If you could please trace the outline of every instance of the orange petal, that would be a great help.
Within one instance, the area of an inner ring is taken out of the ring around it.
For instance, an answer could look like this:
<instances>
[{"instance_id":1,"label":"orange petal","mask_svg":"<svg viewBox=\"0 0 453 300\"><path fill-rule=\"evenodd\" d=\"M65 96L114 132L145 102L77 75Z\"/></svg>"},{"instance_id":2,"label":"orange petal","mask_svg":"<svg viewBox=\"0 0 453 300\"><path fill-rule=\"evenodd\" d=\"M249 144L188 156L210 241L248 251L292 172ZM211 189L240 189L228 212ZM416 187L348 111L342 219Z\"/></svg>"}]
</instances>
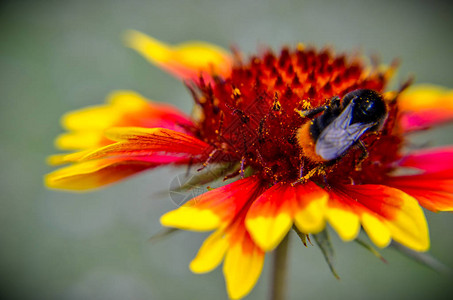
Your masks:
<instances>
[{"instance_id":1,"label":"orange petal","mask_svg":"<svg viewBox=\"0 0 453 300\"><path fill-rule=\"evenodd\" d=\"M388 178L385 182L385 184L401 190L417 199L422 206L432 211L453 211L453 169L448 170L444 170L436 172L430 172L421 174L404 176L397 176Z\"/></svg>"},{"instance_id":2,"label":"orange petal","mask_svg":"<svg viewBox=\"0 0 453 300\"><path fill-rule=\"evenodd\" d=\"M126 44L144 56L147 60L177 77L183 79L199 80L200 75L209 75L205 79L209 78L213 75L227 76L231 70L232 59L230 54L226 50L214 45L202 42L189 42L174 46L169 45L137 31L128 31L125 36Z\"/></svg>"},{"instance_id":3,"label":"orange petal","mask_svg":"<svg viewBox=\"0 0 453 300\"><path fill-rule=\"evenodd\" d=\"M265 251L269 251L275 248L285 236L293 224L293 218L300 230L307 233L314 233L318 232L324 228L324 206L328 195L314 183L310 182L304 184L300 184L293 186L289 184L276 184L256 199L248 211L246 219L246 226L254 241Z\"/></svg>"},{"instance_id":4,"label":"orange petal","mask_svg":"<svg viewBox=\"0 0 453 300\"><path fill-rule=\"evenodd\" d=\"M406 131L413 131L427 128L437 124L453 120L453 91L439 86L431 85L419 85L417 86L411 87L401 93L398 98L398 104L401 114L401 124Z\"/></svg>"},{"instance_id":5,"label":"orange petal","mask_svg":"<svg viewBox=\"0 0 453 300\"><path fill-rule=\"evenodd\" d=\"M224 227L229 225L229 223L236 219L243 210L245 205L249 203L259 195L263 189L262 184L257 178L252 176L232 183L222 187L212 190L192 199L178 209L169 212L161 217L161 225L191 230L211 230L222 226Z\"/></svg>"},{"instance_id":6,"label":"orange petal","mask_svg":"<svg viewBox=\"0 0 453 300\"><path fill-rule=\"evenodd\" d=\"M381 185L356 185L352 186L344 186L345 190L350 197L365 207L371 213L370 216L374 215L374 219L370 225L375 224L376 226L368 226L368 230L372 232L371 236L373 236L375 240L379 240L377 246L382 246L381 242L385 242L389 230L394 240L408 247L417 251L426 251L429 247L429 237L427 223L423 212L416 199L405 193L397 189ZM360 209L360 213L363 223L363 213L368 213ZM380 241L379 234L384 235ZM388 231L381 225L384 224Z\"/></svg>"}]
</instances>

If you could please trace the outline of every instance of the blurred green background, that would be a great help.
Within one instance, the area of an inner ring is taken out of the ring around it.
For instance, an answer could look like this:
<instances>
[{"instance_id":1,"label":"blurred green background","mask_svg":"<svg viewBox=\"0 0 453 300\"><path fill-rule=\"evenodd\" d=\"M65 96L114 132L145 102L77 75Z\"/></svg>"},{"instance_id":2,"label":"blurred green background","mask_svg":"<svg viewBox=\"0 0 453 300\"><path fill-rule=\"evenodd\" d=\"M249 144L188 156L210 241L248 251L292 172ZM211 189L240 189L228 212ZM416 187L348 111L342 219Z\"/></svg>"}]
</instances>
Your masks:
<instances>
[{"instance_id":1,"label":"blurred green background","mask_svg":"<svg viewBox=\"0 0 453 300\"><path fill-rule=\"evenodd\" d=\"M416 82L429 82L452 87L453 3L445 1L288 1L168 1L2 1L0 5L0 124L1 178L0 243L0 299L227 299L220 268L207 275L192 275L187 267L206 234L181 232L158 243L147 242L149 237L159 231L159 215L176 207L167 196L157 198L156 193L168 190L170 180L183 170L165 169L143 174L105 189L89 193L73 194L47 190L42 186L42 176L53 169L45 165L45 156L55 153L52 140L60 132L59 117L67 111L103 102L109 92L116 89L133 89L152 99L175 104L188 113L191 107L191 97L180 82L149 64L137 54L122 45L121 34L128 29L137 29L168 42L175 43L192 39L205 40L225 47L236 45L246 53L252 53L265 44L277 49L283 44L309 43L320 46L333 45L340 51L361 49L365 54L379 54L385 63L398 56L403 61L396 82L404 80L408 74L416 74ZM453 292L453 278L441 275L415 263L391 249L381 251L390 264L384 264L354 243L343 243L333 236L340 282L331 275L317 247L304 247L294 238L291 243L289 289L289 299L447 299ZM430 253L453 268L453 214L427 212L432 242ZM420 140L435 145L453 143L452 126L416 136ZM256 288L246 299L263 299L267 297L269 277L269 258Z\"/></svg>"}]
</instances>

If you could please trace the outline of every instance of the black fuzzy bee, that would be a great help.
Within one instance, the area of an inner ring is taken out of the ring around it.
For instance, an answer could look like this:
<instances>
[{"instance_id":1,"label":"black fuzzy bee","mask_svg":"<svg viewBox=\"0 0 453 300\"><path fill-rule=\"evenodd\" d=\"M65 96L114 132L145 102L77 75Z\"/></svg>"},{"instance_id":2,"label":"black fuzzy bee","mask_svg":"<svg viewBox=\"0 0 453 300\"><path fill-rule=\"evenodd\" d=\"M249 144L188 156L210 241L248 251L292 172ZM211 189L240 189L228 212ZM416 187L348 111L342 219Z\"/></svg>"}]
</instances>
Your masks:
<instances>
[{"instance_id":1,"label":"black fuzzy bee","mask_svg":"<svg viewBox=\"0 0 453 300\"><path fill-rule=\"evenodd\" d=\"M338 97L333 97L328 105L312 109L304 112L300 112L301 116L309 118L319 115L310 121L303 124L299 129L297 133L298 142L305 156L316 162L327 162L332 161L341 157L347 152L350 147L357 143L364 133L378 130L385 120L387 115L387 108L385 103L381 96L375 91L367 89L357 89L345 95L342 100Z\"/></svg>"}]
</instances>

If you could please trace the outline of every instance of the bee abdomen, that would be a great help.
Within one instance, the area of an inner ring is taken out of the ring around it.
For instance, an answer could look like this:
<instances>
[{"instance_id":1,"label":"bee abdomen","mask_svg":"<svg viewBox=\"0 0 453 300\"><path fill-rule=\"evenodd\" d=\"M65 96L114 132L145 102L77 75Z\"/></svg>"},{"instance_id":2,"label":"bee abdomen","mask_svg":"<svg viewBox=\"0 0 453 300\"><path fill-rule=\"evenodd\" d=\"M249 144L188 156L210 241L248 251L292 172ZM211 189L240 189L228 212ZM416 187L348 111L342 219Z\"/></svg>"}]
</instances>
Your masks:
<instances>
[{"instance_id":1,"label":"bee abdomen","mask_svg":"<svg viewBox=\"0 0 453 300\"><path fill-rule=\"evenodd\" d=\"M297 131L296 135L297 141L299 145L303 155L313 162L325 162L326 160L315 152L316 141L313 136L311 128L313 124L312 120L311 122L306 123L300 127Z\"/></svg>"}]
</instances>

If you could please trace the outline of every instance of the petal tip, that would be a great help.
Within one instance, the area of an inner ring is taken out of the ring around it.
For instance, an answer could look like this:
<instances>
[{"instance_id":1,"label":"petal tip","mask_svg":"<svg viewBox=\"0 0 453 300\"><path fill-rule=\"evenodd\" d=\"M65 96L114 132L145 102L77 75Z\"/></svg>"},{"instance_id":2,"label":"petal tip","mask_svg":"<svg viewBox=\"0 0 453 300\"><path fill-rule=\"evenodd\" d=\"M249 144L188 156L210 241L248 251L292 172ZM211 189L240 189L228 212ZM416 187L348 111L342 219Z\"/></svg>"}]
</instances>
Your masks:
<instances>
[{"instance_id":1,"label":"petal tip","mask_svg":"<svg viewBox=\"0 0 453 300\"><path fill-rule=\"evenodd\" d=\"M327 219L332 227L338 234L340 238L344 241L351 241L355 239L358 235L360 231L360 226L359 217L354 213L350 211L340 209L330 208L327 215Z\"/></svg>"},{"instance_id":2,"label":"petal tip","mask_svg":"<svg viewBox=\"0 0 453 300\"><path fill-rule=\"evenodd\" d=\"M166 227L171 227L183 229L187 230L202 231L207 231L215 229L220 226L220 220L218 216L211 211L206 209L201 209L183 206L175 210L168 212L160 217L160 223Z\"/></svg>"},{"instance_id":3,"label":"petal tip","mask_svg":"<svg viewBox=\"0 0 453 300\"><path fill-rule=\"evenodd\" d=\"M272 217L266 217L246 218L246 227L254 241L263 251L267 252L275 249L289 231L292 225L292 221L291 217L285 214L279 214Z\"/></svg>"}]
</instances>

